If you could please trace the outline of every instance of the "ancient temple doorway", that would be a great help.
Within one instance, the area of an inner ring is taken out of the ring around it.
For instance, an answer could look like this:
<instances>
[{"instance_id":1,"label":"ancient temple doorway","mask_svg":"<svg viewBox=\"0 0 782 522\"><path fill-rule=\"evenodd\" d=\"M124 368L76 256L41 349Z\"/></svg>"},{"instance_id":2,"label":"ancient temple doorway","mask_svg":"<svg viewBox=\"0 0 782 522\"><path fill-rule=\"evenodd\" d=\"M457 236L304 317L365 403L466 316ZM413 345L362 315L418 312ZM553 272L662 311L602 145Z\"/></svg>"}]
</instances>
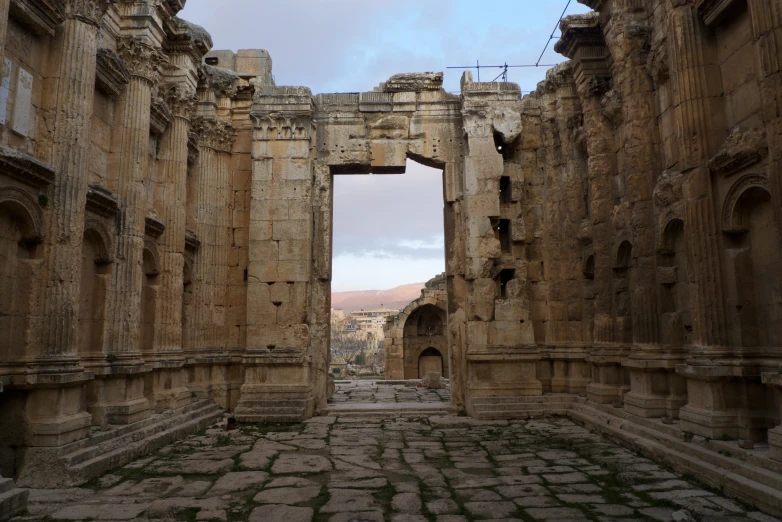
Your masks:
<instances>
[{"instance_id":1,"label":"ancient temple doorway","mask_svg":"<svg viewBox=\"0 0 782 522\"><path fill-rule=\"evenodd\" d=\"M424 378L429 372L434 372L444 375L444 360L441 353L437 349L430 347L425 350L419 357L418 366L418 378Z\"/></svg>"},{"instance_id":2,"label":"ancient temple doorway","mask_svg":"<svg viewBox=\"0 0 782 522\"><path fill-rule=\"evenodd\" d=\"M428 370L447 376L447 314L445 310L445 234L443 194L443 170L426 166L409 159L403 173L344 174L335 169L333 179L333 214L331 332L329 375L336 387L332 403L349 402L450 402L450 396L443 391L431 392L421 389L419 380ZM389 375L388 353L402 348L389 337L390 326L401 320L403 329L409 316L405 312L408 306L421 297L427 282L442 277L443 303L436 311L420 310L412 320L421 323L420 347L410 356L403 375Z\"/></svg>"}]
</instances>

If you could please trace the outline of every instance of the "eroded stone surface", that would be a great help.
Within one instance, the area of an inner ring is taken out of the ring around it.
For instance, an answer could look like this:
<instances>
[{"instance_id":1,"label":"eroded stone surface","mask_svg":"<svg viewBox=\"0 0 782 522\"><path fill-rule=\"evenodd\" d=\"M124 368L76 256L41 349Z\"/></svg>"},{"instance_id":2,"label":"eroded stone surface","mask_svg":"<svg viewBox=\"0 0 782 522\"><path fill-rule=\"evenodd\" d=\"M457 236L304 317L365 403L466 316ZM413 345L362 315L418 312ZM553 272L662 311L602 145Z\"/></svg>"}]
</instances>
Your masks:
<instances>
[{"instance_id":1,"label":"eroded stone surface","mask_svg":"<svg viewBox=\"0 0 782 522\"><path fill-rule=\"evenodd\" d=\"M177 520L189 517L201 520L269 521L355 520L414 522L430 520L453 522L485 520L670 520L671 514L680 510L705 520L774 520L747 507L665 469L651 461L565 419L498 422L471 420L462 424L407 418L381 420L340 416L325 423L313 422L276 427L247 425L236 430L247 444L222 446L216 430L169 445L138 466L128 466L112 473L112 481L97 480L95 487L30 492L32 520L82 520ZM176 475L166 474L166 462L223 462L226 458L235 464L225 473L217 465ZM262 450L281 451L263 470L243 471L242 456ZM321 442L322 449L287 451L288 445L305 440ZM459 465L474 460L472 466Z\"/></svg>"}]
</instances>

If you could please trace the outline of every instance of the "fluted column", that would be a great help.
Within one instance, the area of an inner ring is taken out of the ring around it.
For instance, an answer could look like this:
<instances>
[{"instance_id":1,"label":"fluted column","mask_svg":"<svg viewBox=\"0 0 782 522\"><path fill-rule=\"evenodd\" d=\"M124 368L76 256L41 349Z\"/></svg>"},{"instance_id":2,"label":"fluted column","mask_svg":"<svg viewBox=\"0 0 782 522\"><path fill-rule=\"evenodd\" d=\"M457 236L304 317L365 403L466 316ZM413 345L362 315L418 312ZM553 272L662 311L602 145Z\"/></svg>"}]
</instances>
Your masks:
<instances>
[{"instance_id":1,"label":"fluted column","mask_svg":"<svg viewBox=\"0 0 782 522\"><path fill-rule=\"evenodd\" d=\"M173 119L161 145L162 155L165 159L159 190L160 196L156 198L156 206L163 222L166 224L166 230L158 241L161 256L160 287L160 305L162 309L160 319L160 342L157 348L158 356L163 359L182 358L182 329L181 318L186 219L188 139L191 125L191 115L196 101L195 92L181 86L175 86L168 91L167 100L169 107L172 111Z\"/></svg>"},{"instance_id":2,"label":"fluted column","mask_svg":"<svg viewBox=\"0 0 782 522\"><path fill-rule=\"evenodd\" d=\"M10 4L10 0L0 0L0 59L4 58L5 50L4 48L6 39Z\"/></svg>"},{"instance_id":3,"label":"fluted column","mask_svg":"<svg viewBox=\"0 0 782 522\"><path fill-rule=\"evenodd\" d=\"M67 19L58 30L52 47L55 51L54 63L59 63L54 118L50 123L53 129L53 159L57 173L50 194L50 210L47 214L45 238L45 258L47 262L48 278L43 299L42 342L39 363L61 372L79 369L76 345L81 254L84 226L84 210L86 201L90 119L93 109L93 94L96 74L97 36L99 25L107 4L99 0L73 0L66 3Z\"/></svg>"},{"instance_id":4,"label":"fluted column","mask_svg":"<svg viewBox=\"0 0 782 522\"><path fill-rule=\"evenodd\" d=\"M126 63L131 74L130 82L117 104L121 119L121 148L118 173L117 192L121 205L117 242L117 260L113 276L114 293L108 346L119 366L134 366L141 363L140 344L140 303L143 280L142 263L143 257L146 203L143 184L148 164L152 82L159 67L166 59L159 50L136 36L120 40L118 51Z\"/></svg>"},{"instance_id":5,"label":"fluted column","mask_svg":"<svg viewBox=\"0 0 782 522\"><path fill-rule=\"evenodd\" d=\"M711 74L716 66L712 44L704 39L705 28L692 2L678 2L679 6L673 9L670 19L669 43L677 109L676 115L679 138L681 172L689 172L685 188L688 254L693 266L695 280L693 302L693 344L705 347L723 346L727 343L726 321L718 241L718 228L715 215L711 177L706 165L715 150L715 126L720 120L714 116L721 114L720 101Z\"/></svg>"},{"instance_id":6,"label":"fluted column","mask_svg":"<svg viewBox=\"0 0 782 522\"><path fill-rule=\"evenodd\" d=\"M760 65L760 83L763 108L762 115L766 128L766 134L769 138L769 160L768 175L774 209L777 220L779 233L782 237L782 140L772 138L782 135L782 0L748 0L756 48Z\"/></svg>"},{"instance_id":7,"label":"fluted column","mask_svg":"<svg viewBox=\"0 0 782 522\"><path fill-rule=\"evenodd\" d=\"M198 133L200 152L198 163L193 173L192 186L194 190L192 194L193 222L191 226L197 234L201 243L193 271L193 283L192 306L193 311L192 348L194 356L199 357L212 351L209 345L212 320L211 305L212 301L213 281L214 230L210 214L213 210L210 200L214 193L213 181L217 167L217 153L214 147L215 121L199 118L194 122L194 130Z\"/></svg>"}]
</instances>

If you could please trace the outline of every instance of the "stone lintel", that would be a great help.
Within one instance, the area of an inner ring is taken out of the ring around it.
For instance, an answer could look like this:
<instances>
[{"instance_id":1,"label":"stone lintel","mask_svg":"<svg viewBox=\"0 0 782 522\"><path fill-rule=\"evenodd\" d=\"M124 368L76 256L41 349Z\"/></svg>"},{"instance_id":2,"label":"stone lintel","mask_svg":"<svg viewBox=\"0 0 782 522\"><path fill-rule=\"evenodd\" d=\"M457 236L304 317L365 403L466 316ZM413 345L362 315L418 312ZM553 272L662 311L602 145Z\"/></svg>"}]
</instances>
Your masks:
<instances>
[{"instance_id":1,"label":"stone lintel","mask_svg":"<svg viewBox=\"0 0 782 522\"><path fill-rule=\"evenodd\" d=\"M10 6L10 16L29 28L38 35L43 35L54 36L55 32L57 26L64 22L65 18L65 12L63 0L12 0Z\"/></svg>"},{"instance_id":2,"label":"stone lintel","mask_svg":"<svg viewBox=\"0 0 782 522\"><path fill-rule=\"evenodd\" d=\"M707 26L714 26L720 23L732 5L736 4L736 0L696 0L696 7L699 13L702 17Z\"/></svg>"},{"instance_id":3,"label":"stone lintel","mask_svg":"<svg viewBox=\"0 0 782 522\"><path fill-rule=\"evenodd\" d=\"M117 53L112 50L104 48L99 48L97 55L96 80L96 87L107 95L118 95L130 81L130 73L122 60Z\"/></svg>"},{"instance_id":4,"label":"stone lintel","mask_svg":"<svg viewBox=\"0 0 782 522\"><path fill-rule=\"evenodd\" d=\"M164 233L166 228L164 223L159 217L155 216L149 216L145 218L145 234L151 237L156 239L160 237Z\"/></svg>"},{"instance_id":5,"label":"stone lintel","mask_svg":"<svg viewBox=\"0 0 782 522\"><path fill-rule=\"evenodd\" d=\"M161 136L168 127L172 119L172 113L166 102L161 98L159 98L151 104L150 125L150 130L153 135Z\"/></svg>"},{"instance_id":6,"label":"stone lintel","mask_svg":"<svg viewBox=\"0 0 782 522\"><path fill-rule=\"evenodd\" d=\"M119 200L107 189L101 185L96 184L88 186L86 208L89 211L105 217L112 217L119 213Z\"/></svg>"},{"instance_id":7,"label":"stone lintel","mask_svg":"<svg viewBox=\"0 0 782 522\"><path fill-rule=\"evenodd\" d=\"M49 185L54 181L55 175L54 169L40 161L30 156L15 149L8 147L0 146L0 174L6 175L19 181L36 188L42 188Z\"/></svg>"},{"instance_id":8,"label":"stone lintel","mask_svg":"<svg viewBox=\"0 0 782 522\"><path fill-rule=\"evenodd\" d=\"M709 164L711 171L727 177L759 162L768 155L768 144L765 129L754 129L743 132L737 132L730 135Z\"/></svg>"}]
</instances>

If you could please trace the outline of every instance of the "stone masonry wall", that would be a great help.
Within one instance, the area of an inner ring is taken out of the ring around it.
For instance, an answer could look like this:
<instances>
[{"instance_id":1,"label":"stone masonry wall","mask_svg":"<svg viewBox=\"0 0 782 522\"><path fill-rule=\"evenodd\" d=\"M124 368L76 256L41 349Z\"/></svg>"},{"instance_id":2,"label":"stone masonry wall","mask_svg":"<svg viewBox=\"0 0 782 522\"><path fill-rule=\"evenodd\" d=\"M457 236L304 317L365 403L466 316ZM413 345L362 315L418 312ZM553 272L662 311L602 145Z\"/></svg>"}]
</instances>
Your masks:
<instances>
[{"instance_id":1,"label":"stone masonry wall","mask_svg":"<svg viewBox=\"0 0 782 522\"><path fill-rule=\"evenodd\" d=\"M275 86L266 50L214 51L207 31L176 17L185 0L103 2L99 0L0 0L0 50L4 60L0 94L0 276L0 473L28 485L78 482L83 476L36 473L38 466L111 435L113 425L133 433L173 415L191 416L208 401L233 412L240 421L299 421L322 412L327 405L334 175L403 172L408 158L443 170L446 257L445 294L423 304L440 307L453 404L471 416L490 406L546 393L581 394L594 403L614 405L635 418L661 418L694 435L770 443L770 456L782 460L780 396L782 353L782 187L782 0L581 0L595 12L563 19L556 49L570 60L552 69L534 93L523 97L515 83L475 83L467 73L458 96L444 92L439 73L397 74L371 92L313 95L307 87ZM389 345L389 371L404 374L404 353L395 342Z\"/></svg>"}]
</instances>

